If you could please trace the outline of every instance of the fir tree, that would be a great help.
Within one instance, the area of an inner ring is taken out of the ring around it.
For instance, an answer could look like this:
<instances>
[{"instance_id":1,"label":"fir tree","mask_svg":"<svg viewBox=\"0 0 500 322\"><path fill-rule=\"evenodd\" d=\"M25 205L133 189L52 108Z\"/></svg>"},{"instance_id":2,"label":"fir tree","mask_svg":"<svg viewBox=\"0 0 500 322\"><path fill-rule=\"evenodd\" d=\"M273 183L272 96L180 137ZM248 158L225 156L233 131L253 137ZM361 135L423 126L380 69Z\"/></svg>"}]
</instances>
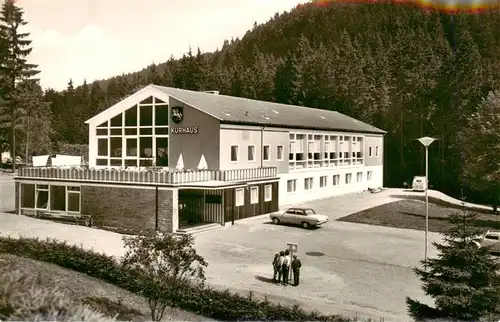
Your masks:
<instances>
[{"instance_id":1,"label":"fir tree","mask_svg":"<svg viewBox=\"0 0 500 322\"><path fill-rule=\"evenodd\" d=\"M473 226L478 215L474 213L464 212L451 215L449 219L453 226L444 236L444 244L433 243L439 253L437 258L429 258L421 262L425 269L414 268L415 273L419 276L423 284L423 289L426 295L431 296L434 300L436 308L432 308L409 298L406 299L410 315L416 319L449 318L467 321L477 321L482 318L499 312L500 294L500 277L497 272L500 266L491 256L487 247L479 247L482 232Z\"/></svg>"},{"instance_id":2,"label":"fir tree","mask_svg":"<svg viewBox=\"0 0 500 322\"><path fill-rule=\"evenodd\" d=\"M32 52L31 41L27 39L30 34L20 32L20 28L28 23L23 18L24 12L20 7L16 6L13 0L8 0L3 3L0 13L0 34L3 41L4 45L0 45L0 52L2 52L2 66L1 70L3 75L2 90L5 100L0 109L0 127L6 130L7 135L10 145L14 172L16 167L16 155L17 151L16 142L16 132L22 128L23 119L26 113L20 106L17 106L13 97L16 96L16 88L17 84L38 74L37 65L27 63L26 57Z\"/></svg>"}]
</instances>

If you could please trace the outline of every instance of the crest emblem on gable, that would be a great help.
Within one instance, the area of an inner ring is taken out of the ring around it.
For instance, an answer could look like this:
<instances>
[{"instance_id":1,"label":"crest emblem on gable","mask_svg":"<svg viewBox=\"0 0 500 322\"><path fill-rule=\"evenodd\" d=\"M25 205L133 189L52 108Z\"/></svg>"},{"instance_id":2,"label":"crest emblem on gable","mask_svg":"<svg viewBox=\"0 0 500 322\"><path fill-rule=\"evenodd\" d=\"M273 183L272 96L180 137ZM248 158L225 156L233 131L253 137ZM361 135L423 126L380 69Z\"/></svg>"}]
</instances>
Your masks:
<instances>
[{"instance_id":1,"label":"crest emblem on gable","mask_svg":"<svg viewBox=\"0 0 500 322\"><path fill-rule=\"evenodd\" d=\"M171 117L172 121L178 124L179 123L183 120L183 107L181 106L177 106L179 107L172 107L171 113Z\"/></svg>"}]
</instances>

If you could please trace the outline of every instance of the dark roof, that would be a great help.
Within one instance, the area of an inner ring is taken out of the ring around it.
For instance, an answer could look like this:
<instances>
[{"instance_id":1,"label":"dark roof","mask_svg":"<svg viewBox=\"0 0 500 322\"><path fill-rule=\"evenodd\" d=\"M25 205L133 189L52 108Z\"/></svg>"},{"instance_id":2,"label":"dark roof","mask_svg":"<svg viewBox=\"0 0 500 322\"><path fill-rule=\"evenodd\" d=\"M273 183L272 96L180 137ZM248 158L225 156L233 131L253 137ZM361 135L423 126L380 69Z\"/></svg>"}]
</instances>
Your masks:
<instances>
[{"instance_id":1,"label":"dark roof","mask_svg":"<svg viewBox=\"0 0 500 322\"><path fill-rule=\"evenodd\" d=\"M325 130L331 130L366 133L384 134L387 132L338 112L305 107L269 102L216 94L152 85L156 88L177 99L206 113L220 119L222 123L255 125L294 128Z\"/></svg>"}]
</instances>

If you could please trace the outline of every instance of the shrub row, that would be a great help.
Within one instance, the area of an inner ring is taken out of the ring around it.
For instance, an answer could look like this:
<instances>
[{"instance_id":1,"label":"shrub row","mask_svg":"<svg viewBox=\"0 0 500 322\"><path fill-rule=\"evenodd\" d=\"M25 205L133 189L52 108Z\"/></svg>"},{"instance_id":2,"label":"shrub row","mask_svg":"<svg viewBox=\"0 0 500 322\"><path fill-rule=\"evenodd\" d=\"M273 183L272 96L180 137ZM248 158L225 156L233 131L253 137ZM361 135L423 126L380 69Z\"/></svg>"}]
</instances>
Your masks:
<instances>
[{"instance_id":1,"label":"shrub row","mask_svg":"<svg viewBox=\"0 0 500 322\"><path fill-rule=\"evenodd\" d=\"M140 294L141 286L145 281L146 276L142 276L136 271L123 268L113 257L87 250L79 246L71 245L54 239L40 240L36 238L22 238L0 237L0 252L21 256L58 265L62 267L83 273L110 283L134 293ZM245 320L274 321L278 320L297 321L351 321L351 319L336 315L330 316L322 315L316 312L306 312L297 306L287 307L264 300L257 300L251 297L244 297L227 291L220 291L207 287L196 286L188 288L176 298L170 299L179 308L219 320L227 320L238 321Z\"/></svg>"}]
</instances>

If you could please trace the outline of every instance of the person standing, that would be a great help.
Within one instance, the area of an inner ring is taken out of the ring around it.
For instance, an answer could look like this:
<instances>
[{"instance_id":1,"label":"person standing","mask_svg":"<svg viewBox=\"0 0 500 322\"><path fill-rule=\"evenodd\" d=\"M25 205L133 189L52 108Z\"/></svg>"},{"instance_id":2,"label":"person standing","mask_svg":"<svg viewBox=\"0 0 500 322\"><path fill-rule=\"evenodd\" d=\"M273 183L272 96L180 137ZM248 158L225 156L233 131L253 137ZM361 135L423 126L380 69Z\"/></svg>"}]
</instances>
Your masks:
<instances>
[{"instance_id":1,"label":"person standing","mask_svg":"<svg viewBox=\"0 0 500 322\"><path fill-rule=\"evenodd\" d=\"M279 255L279 257L277 262L278 278L278 283L281 283L282 279L284 280L283 270L282 270L284 259L284 251L281 251Z\"/></svg>"},{"instance_id":2,"label":"person standing","mask_svg":"<svg viewBox=\"0 0 500 322\"><path fill-rule=\"evenodd\" d=\"M282 266L283 276L283 281L284 285L288 285L290 268L291 261L289 249L284 252L284 257Z\"/></svg>"},{"instance_id":3,"label":"person standing","mask_svg":"<svg viewBox=\"0 0 500 322\"><path fill-rule=\"evenodd\" d=\"M274 274L273 275L273 280L276 284L278 275L279 269L279 262L280 254L278 253L277 252L274 256L273 262L272 262Z\"/></svg>"},{"instance_id":4,"label":"person standing","mask_svg":"<svg viewBox=\"0 0 500 322\"><path fill-rule=\"evenodd\" d=\"M294 286L298 286L299 284L300 274L301 262L297 255L294 255L293 258L291 265L292 271L293 272Z\"/></svg>"}]
</instances>

